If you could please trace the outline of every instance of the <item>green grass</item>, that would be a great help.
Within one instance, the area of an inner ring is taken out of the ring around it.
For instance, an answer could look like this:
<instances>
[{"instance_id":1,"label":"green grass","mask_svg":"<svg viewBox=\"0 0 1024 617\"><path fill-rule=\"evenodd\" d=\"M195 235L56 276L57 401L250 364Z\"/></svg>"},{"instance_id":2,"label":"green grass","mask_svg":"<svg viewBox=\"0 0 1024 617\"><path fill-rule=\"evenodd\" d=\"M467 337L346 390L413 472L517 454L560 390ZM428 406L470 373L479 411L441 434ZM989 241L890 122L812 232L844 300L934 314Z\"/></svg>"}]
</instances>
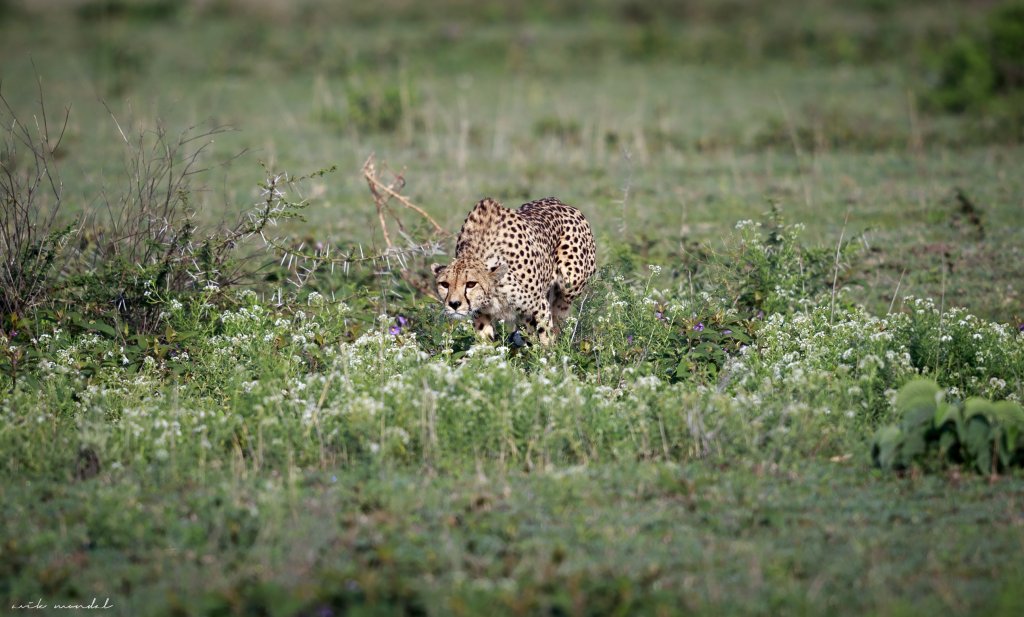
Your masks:
<instances>
[{"instance_id":1,"label":"green grass","mask_svg":"<svg viewBox=\"0 0 1024 617\"><path fill-rule=\"evenodd\" d=\"M283 281L290 271L258 242L252 290L184 288L152 303L158 326L142 331L96 281L145 279L153 273L130 264L92 282L80 261L70 261L45 307L0 323L0 498L8 511L0 527L0 595L16 604L104 601L122 615L645 614L1019 614L1022 609L1024 475L1013 467L982 474L937 462L892 474L872 467L869 445L878 427L899 422L895 391L921 374L938 382L946 398L1024 399L1021 138L995 110L945 116L923 106L941 43L986 21L976 3L737 3L599 3L588 12L576 5L447 2L427 16L411 3L317 5L286 10L277 3L82 2L76 12L51 3L0 3L1 92L29 127L40 118L38 76L50 123L70 105L69 127L54 158L65 192L65 215L86 225L69 250L85 250L130 185L131 140L161 147L153 132L233 126L209 141L182 202L206 230L253 208L268 170L300 173L337 165L338 171L287 186L288 199L306 199L305 221L283 220L271 232L289 246L323 244L375 253L384 243L360 167L371 153L405 175L405 193L454 233L474 201L489 194L510 205L553 194L583 210L596 231L601 269L565 334L552 349L474 344L466 324L443 321L434 301L379 264L323 270L300 289ZM414 275L437 257L413 257ZM413 238L428 230L406 219Z\"/></svg>"},{"instance_id":2,"label":"green grass","mask_svg":"<svg viewBox=\"0 0 1024 617\"><path fill-rule=\"evenodd\" d=\"M764 213L769 199L779 203L789 220L805 222L814 240L834 245L845 223L847 238L862 233L879 253L865 272L861 301L879 310L888 306L899 281L901 293L947 298L1000 321L1020 317L1020 259L1018 147L977 141L980 129L967 120L956 122L915 111L911 94L919 85L918 69L890 62L861 66L798 66L775 62L754 66L697 66L659 61L641 66L612 59L574 68L555 66L548 71L510 68L501 58L474 70L418 64L415 56L384 67L356 68L337 75L314 68L261 68L259 76L209 72L209 55L195 52L230 39L231 22L138 30L115 21L108 29L69 37L87 50L71 64L62 63L64 44L39 48L26 41L5 73L4 92L24 114L35 113L32 60L41 73L51 113L62 104L72 105L71 122L61 150L64 181L75 198L71 206L102 215L102 195L119 194L125 149L113 120L96 96L104 98L128 135L165 125L174 133L189 126L232 126L239 131L218 136L202 160L212 165L247 150L226 169L200 179L205 188L196 203L202 218L214 221L252 205L262 174L255 160L294 172L337 164L342 171L313 189L318 198L308 213L309 225L289 230L321 241L379 243L383 240L366 232L376 220L359 168L371 151L406 173L409 195L453 231L476 199L488 194L513 203L551 194L586 208L603 246L635 238L651 241L660 260L671 260L680 242L721 238L723 226ZM120 37L142 46L148 63L123 94L104 93L98 84L114 69L87 67L97 37ZM390 86L415 92L416 106L395 122L395 132L367 132L351 122L347 100ZM981 210L985 241L959 220L955 192L961 188ZM543 129L561 122L576 128L567 138ZM232 65L249 66L248 57L226 52ZM257 57L278 61L271 48ZM628 186L630 199L622 206L623 187ZM910 146L920 138L924 151Z\"/></svg>"},{"instance_id":3,"label":"green grass","mask_svg":"<svg viewBox=\"0 0 1024 617\"><path fill-rule=\"evenodd\" d=\"M386 468L355 472L314 472L264 477L211 474L201 484L170 481L171 490L154 486L148 474L118 473L85 485L43 487L22 482L7 486L5 500L23 504L5 525L6 552L15 572L38 572L38 581L16 576L10 592L17 598L51 597L78 589L78 597L110 596L122 614L174 614L175 608L252 614L254 604L266 603L269 615L334 606L333 614L481 614L761 614L768 613L927 614L938 612L1010 615L1020 608L1020 506L1024 491L1018 480L989 483L979 478L930 477L894 482L854 461L793 466L677 464L654 463L575 467L539 474L484 469L466 476L427 476Z\"/></svg>"}]
</instances>

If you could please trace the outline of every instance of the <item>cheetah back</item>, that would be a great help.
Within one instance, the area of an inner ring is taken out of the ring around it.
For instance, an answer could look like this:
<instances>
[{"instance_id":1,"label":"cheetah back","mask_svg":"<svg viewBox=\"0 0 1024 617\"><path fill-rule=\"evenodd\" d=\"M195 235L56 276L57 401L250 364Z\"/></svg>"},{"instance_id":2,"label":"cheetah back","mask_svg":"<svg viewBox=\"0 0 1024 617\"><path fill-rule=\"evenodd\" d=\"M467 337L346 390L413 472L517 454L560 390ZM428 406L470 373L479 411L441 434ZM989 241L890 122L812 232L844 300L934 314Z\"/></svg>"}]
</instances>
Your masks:
<instances>
[{"instance_id":1,"label":"cheetah back","mask_svg":"<svg viewBox=\"0 0 1024 617\"><path fill-rule=\"evenodd\" d=\"M560 285L562 293L569 303L580 294L585 284L595 271L596 263L596 247L591 227L580 210L565 204L553 197L549 197L524 204L518 210L518 214L532 223L544 252L551 256L555 269L556 283Z\"/></svg>"}]
</instances>

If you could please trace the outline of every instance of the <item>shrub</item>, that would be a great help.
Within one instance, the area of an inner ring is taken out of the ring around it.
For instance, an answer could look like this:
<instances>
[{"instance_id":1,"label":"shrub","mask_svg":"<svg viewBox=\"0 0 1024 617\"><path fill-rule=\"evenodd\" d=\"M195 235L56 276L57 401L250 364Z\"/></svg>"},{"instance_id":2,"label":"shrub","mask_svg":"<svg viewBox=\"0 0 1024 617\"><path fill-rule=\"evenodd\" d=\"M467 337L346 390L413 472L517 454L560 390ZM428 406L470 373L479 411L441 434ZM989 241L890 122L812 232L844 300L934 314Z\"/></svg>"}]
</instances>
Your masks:
<instances>
[{"instance_id":1,"label":"shrub","mask_svg":"<svg viewBox=\"0 0 1024 617\"><path fill-rule=\"evenodd\" d=\"M404 78L400 77L393 81L383 82L375 80L368 82L350 79L346 87L347 121L350 125L360 131L372 133L393 133L401 127L403 122L412 116L418 98L416 92Z\"/></svg>"},{"instance_id":2,"label":"shrub","mask_svg":"<svg viewBox=\"0 0 1024 617\"><path fill-rule=\"evenodd\" d=\"M651 284L662 268L651 265L649 279L634 282L611 268L603 268L580 304L578 316L569 318L565 326L565 334L558 341L559 350L570 358L579 375L596 374L601 381L615 382L630 374L649 376L671 383L682 382L702 384L714 383L727 360L751 343L756 325L743 317L727 303L704 292L692 297L679 291L652 289Z\"/></svg>"},{"instance_id":3,"label":"shrub","mask_svg":"<svg viewBox=\"0 0 1024 617\"><path fill-rule=\"evenodd\" d=\"M303 204L284 200L284 189L298 179L268 172L268 179L260 187L262 198L251 210L243 213L234 224L210 230L197 225L192 200L194 179L203 171L198 162L214 136L224 131L221 127L205 131L186 130L173 137L161 128L152 132L140 132L126 148L126 185L116 198L105 205L110 219L87 230L88 242L82 245L77 271L70 276L58 301L74 306L74 313L123 326L122 330L135 334L150 335L161 327L159 316L167 302L200 292L223 290L251 278L253 266L247 263L243 248L248 240L276 220L296 217Z\"/></svg>"},{"instance_id":4,"label":"shrub","mask_svg":"<svg viewBox=\"0 0 1024 617\"><path fill-rule=\"evenodd\" d=\"M839 274L849 269L851 261L859 255L861 245L848 241L837 251L831 248L806 246L802 241L803 224L786 224L779 208L774 203L765 223L747 220L736 223L737 233L727 239L725 250L715 258L709 259L706 272L700 277L706 289L718 297L729 298L742 315L784 313L805 310L839 285Z\"/></svg>"},{"instance_id":5,"label":"shrub","mask_svg":"<svg viewBox=\"0 0 1024 617\"><path fill-rule=\"evenodd\" d=\"M994 402L974 396L961 403L943 401L940 387L933 381L922 379L907 383L900 391L895 404L896 411L902 419L899 426L890 425L879 430L872 444L872 461L881 468L901 470L917 464L927 469L940 468L949 464L962 464L981 473L992 473L1024 465L1024 411L1019 404L1009 401Z\"/></svg>"},{"instance_id":6,"label":"shrub","mask_svg":"<svg viewBox=\"0 0 1024 617\"><path fill-rule=\"evenodd\" d=\"M989 22L991 37L991 52L993 68L996 75L996 87L1003 91L1011 91L1024 87L1024 2L1018 2L1005 6L994 13Z\"/></svg>"},{"instance_id":7,"label":"shrub","mask_svg":"<svg viewBox=\"0 0 1024 617\"><path fill-rule=\"evenodd\" d=\"M962 308L956 307L941 311L931 299L905 298L906 311L888 316L885 321L894 341L898 341L901 353L906 352L910 363L919 373L933 376L943 386L951 388L953 395L962 397L979 396L998 398L1024 396L1024 335L1006 325L984 321Z\"/></svg>"},{"instance_id":8,"label":"shrub","mask_svg":"<svg viewBox=\"0 0 1024 617\"><path fill-rule=\"evenodd\" d=\"M769 315L760 329L754 346L728 367L738 390L752 394L768 391L806 402L824 413L844 417L863 425L872 423L883 417L888 407L887 390L898 386L915 374L905 343L895 336L886 320L871 316L861 309L844 309L833 315L828 306L821 306L804 313Z\"/></svg>"},{"instance_id":9,"label":"shrub","mask_svg":"<svg viewBox=\"0 0 1024 617\"><path fill-rule=\"evenodd\" d=\"M187 129L174 136L162 127L149 131L121 132L126 147L124 186L103 192L106 219L91 220L88 225L67 224L61 212L64 199L59 172L64 125L51 125L41 94L39 120L33 129L22 123L2 95L5 129L0 159L0 323L8 338L31 338L30 330L46 330L46 321L120 340L131 357L156 343L152 337L163 329L162 317L167 303L196 297L211 302L233 285L253 281L258 266L252 261L269 242L260 232L280 219L295 218L307 203L289 198L298 182L331 170L321 170L300 178L265 171L260 200L232 223L211 228L196 224L194 196L197 179L211 167L203 167L206 149L225 128ZM258 247L252 246L254 238L265 241Z\"/></svg>"},{"instance_id":10,"label":"shrub","mask_svg":"<svg viewBox=\"0 0 1024 617\"><path fill-rule=\"evenodd\" d=\"M565 144L580 145L582 138L582 128L577 120L550 116L537 119L533 124L533 132L536 137L550 137L558 140Z\"/></svg>"},{"instance_id":11,"label":"shrub","mask_svg":"<svg viewBox=\"0 0 1024 617\"><path fill-rule=\"evenodd\" d=\"M941 50L938 62L938 76L925 101L933 107L945 111L958 113L970 110L991 107L990 102L1002 95L1011 95L1024 87L1024 2L1015 2L1003 6L992 13L987 23L987 30L981 34L959 36Z\"/></svg>"},{"instance_id":12,"label":"shrub","mask_svg":"<svg viewBox=\"0 0 1024 617\"><path fill-rule=\"evenodd\" d=\"M960 112L977 107L988 100L992 95L996 80L996 76L992 66L992 58L980 42L970 37L962 36L955 39L942 54L940 62L940 71L936 85L927 100L934 106L945 111Z\"/></svg>"},{"instance_id":13,"label":"shrub","mask_svg":"<svg viewBox=\"0 0 1024 617\"><path fill-rule=\"evenodd\" d=\"M769 315L757 331L756 341L749 352L742 354L727 368L738 390L754 393L765 390L784 394L873 424L884 421L892 411L888 396L915 375L928 375L960 397L1024 398L1024 337L1004 325L984 321L956 307L942 313L931 300L907 298L907 311L876 318L860 308L843 308L833 313L828 306L815 307L806 313Z\"/></svg>"},{"instance_id":14,"label":"shrub","mask_svg":"<svg viewBox=\"0 0 1024 617\"><path fill-rule=\"evenodd\" d=\"M63 203L63 189L60 180L57 156L70 113L65 114L62 124L52 127L59 130L59 134L52 134L45 106L40 98L40 119L33 130L22 122L0 92L0 101L3 105L3 122L4 127L0 156L0 272L0 327L7 326L12 329L17 322L43 301L51 290L54 278L64 266L66 243L75 232L75 225L65 225L60 216Z\"/></svg>"},{"instance_id":15,"label":"shrub","mask_svg":"<svg viewBox=\"0 0 1024 617\"><path fill-rule=\"evenodd\" d=\"M76 16L82 21L91 22L121 18L142 21L164 21L176 17L181 11L183 4L172 0L90 0L78 5L75 10Z\"/></svg>"}]
</instances>

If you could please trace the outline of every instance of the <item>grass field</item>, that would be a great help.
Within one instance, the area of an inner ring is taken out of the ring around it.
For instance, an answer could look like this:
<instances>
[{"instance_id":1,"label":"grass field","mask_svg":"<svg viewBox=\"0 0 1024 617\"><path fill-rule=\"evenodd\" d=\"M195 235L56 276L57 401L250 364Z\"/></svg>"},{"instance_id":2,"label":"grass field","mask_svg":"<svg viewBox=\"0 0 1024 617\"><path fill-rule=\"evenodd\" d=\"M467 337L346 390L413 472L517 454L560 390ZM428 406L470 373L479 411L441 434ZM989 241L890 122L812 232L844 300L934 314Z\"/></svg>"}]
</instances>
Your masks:
<instances>
[{"instance_id":1,"label":"grass field","mask_svg":"<svg viewBox=\"0 0 1024 617\"><path fill-rule=\"evenodd\" d=\"M1021 614L1024 604L1024 412L1013 405L1024 397L1024 163L1019 64L1005 68L998 56L1018 23L999 3L729 1L507 3L448 0L439 4L140 0L0 1L0 93L4 97L3 326L0 342L0 497L0 588L11 613L67 614L59 605L98 605L123 615L330 615ZM435 242L450 256L455 242L394 201L386 238L361 167L372 154L385 182L402 173L402 193L453 234L475 201L490 195L510 205L553 194L583 210L598 236L599 272L553 347L522 346L505 330L497 343L475 343L467 324L447 321L421 288L437 255L398 248ZM981 92L972 41L991 41L994 76ZM938 383L943 400L913 398L920 377ZM963 64L956 91L941 99L949 71Z\"/></svg>"}]
</instances>

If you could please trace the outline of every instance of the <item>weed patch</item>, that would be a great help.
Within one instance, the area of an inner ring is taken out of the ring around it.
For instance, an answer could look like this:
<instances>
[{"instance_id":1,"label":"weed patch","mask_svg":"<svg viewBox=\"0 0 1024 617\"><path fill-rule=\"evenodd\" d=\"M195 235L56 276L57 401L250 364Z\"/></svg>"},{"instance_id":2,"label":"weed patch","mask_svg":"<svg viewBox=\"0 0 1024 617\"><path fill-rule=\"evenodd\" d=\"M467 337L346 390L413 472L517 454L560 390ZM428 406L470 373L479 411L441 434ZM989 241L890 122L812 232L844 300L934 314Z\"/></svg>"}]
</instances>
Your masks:
<instances>
[{"instance_id":1,"label":"weed patch","mask_svg":"<svg viewBox=\"0 0 1024 617\"><path fill-rule=\"evenodd\" d=\"M1019 404L1009 401L994 402L976 396L961 402L947 402L942 399L942 391L933 381L920 380L906 384L899 392L895 406L901 421L900 426L884 426L875 436L872 446L872 458L875 464L885 469L903 470L916 465L929 469L952 464L963 465L982 474L993 474L1024 464L1024 410Z\"/></svg>"}]
</instances>

